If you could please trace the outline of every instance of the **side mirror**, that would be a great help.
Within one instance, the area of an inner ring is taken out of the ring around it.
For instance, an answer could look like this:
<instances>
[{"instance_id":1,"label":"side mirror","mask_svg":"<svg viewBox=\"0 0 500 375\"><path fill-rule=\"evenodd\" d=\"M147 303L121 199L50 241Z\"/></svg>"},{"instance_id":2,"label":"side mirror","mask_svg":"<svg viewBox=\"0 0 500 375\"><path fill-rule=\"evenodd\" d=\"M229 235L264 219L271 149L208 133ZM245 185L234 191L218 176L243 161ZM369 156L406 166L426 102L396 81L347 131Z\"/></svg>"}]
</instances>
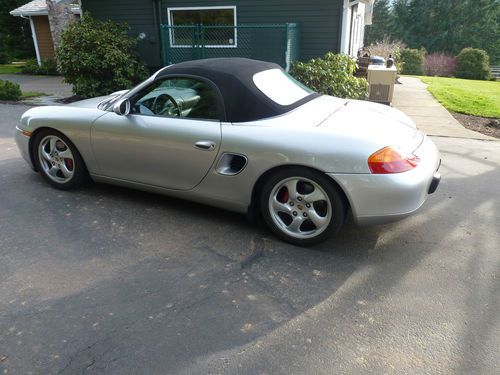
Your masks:
<instances>
[{"instance_id":1,"label":"side mirror","mask_svg":"<svg viewBox=\"0 0 500 375\"><path fill-rule=\"evenodd\" d=\"M121 116L127 116L130 112L130 101L127 99L122 99L115 103L113 107L113 111L117 114Z\"/></svg>"}]
</instances>

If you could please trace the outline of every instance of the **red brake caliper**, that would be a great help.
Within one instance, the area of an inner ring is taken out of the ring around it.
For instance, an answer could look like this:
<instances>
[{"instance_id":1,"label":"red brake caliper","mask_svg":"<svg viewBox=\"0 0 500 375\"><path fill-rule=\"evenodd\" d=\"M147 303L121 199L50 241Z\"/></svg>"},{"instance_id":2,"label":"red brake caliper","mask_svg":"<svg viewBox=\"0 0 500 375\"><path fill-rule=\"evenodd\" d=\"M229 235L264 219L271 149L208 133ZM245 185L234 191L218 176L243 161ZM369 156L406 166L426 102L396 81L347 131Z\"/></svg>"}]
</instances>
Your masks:
<instances>
[{"instance_id":1,"label":"red brake caliper","mask_svg":"<svg viewBox=\"0 0 500 375\"><path fill-rule=\"evenodd\" d=\"M72 171L73 169L73 160L71 159L65 159L65 163L68 169L68 170Z\"/></svg>"},{"instance_id":2,"label":"red brake caliper","mask_svg":"<svg viewBox=\"0 0 500 375\"><path fill-rule=\"evenodd\" d=\"M280 192L278 197L278 201L282 203L287 203L289 199L289 194L287 189L286 188L282 188Z\"/></svg>"}]
</instances>

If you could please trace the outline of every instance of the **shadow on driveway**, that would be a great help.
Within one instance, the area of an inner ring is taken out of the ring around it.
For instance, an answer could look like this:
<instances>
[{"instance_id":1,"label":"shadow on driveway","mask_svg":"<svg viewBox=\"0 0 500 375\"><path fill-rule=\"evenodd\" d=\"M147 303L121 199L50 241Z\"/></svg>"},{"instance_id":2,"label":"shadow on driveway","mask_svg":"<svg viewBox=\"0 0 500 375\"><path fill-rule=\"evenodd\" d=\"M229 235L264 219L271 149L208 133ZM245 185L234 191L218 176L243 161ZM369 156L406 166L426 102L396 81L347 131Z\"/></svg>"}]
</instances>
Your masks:
<instances>
[{"instance_id":1,"label":"shadow on driveway","mask_svg":"<svg viewBox=\"0 0 500 375\"><path fill-rule=\"evenodd\" d=\"M418 215L397 224L359 229L348 223L337 239L312 249L296 248L273 239L261 225L249 225L243 216L205 206L146 193L98 184L71 193L51 189L18 158L0 161L0 192L0 250L0 356L5 356L0 368L12 373L176 373L278 373L387 372L389 368L437 371L488 372L495 360L492 350L497 339L491 336L498 321L498 285L491 276L498 264L496 252L499 204L492 194L499 182L498 161L479 157L477 151L456 155L452 143L442 139L444 183Z\"/></svg>"}]
</instances>

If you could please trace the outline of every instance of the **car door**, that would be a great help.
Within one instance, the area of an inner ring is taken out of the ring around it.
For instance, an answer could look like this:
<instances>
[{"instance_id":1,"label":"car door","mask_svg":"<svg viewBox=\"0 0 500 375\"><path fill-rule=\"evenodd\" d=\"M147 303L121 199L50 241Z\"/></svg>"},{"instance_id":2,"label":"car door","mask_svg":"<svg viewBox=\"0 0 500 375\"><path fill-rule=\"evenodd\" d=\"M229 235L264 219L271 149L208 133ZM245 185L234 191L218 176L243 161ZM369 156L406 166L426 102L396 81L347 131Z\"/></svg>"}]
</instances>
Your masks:
<instances>
[{"instance_id":1,"label":"car door","mask_svg":"<svg viewBox=\"0 0 500 375\"><path fill-rule=\"evenodd\" d=\"M188 190L200 183L213 164L220 146L221 136L220 108L221 104L217 90L208 83L196 78L167 77L156 81L130 98L130 113L124 116L111 112L99 118L94 124L91 130L91 140L101 175L108 177L172 189Z\"/></svg>"}]
</instances>

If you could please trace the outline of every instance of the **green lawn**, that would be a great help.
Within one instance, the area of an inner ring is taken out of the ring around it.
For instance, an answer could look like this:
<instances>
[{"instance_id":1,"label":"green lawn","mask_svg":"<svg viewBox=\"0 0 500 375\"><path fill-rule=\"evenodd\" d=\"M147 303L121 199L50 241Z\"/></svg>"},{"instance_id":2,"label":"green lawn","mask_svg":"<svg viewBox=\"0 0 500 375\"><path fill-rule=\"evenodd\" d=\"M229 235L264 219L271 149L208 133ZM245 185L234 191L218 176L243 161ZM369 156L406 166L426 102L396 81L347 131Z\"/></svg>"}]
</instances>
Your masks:
<instances>
[{"instance_id":1,"label":"green lawn","mask_svg":"<svg viewBox=\"0 0 500 375\"><path fill-rule=\"evenodd\" d=\"M5 64L0 64L0 74L13 74L20 73L23 65Z\"/></svg>"},{"instance_id":2,"label":"green lawn","mask_svg":"<svg viewBox=\"0 0 500 375\"><path fill-rule=\"evenodd\" d=\"M428 89L439 102L450 111L483 117L500 118L500 82L471 80L439 77L426 77L419 77L424 83L428 84Z\"/></svg>"},{"instance_id":3,"label":"green lawn","mask_svg":"<svg viewBox=\"0 0 500 375\"><path fill-rule=\"evenodd\" d=\"M20 99L28 99L42 96L46 96L47 94L40 92L35 92L27 91L22 93L22 98Z\"/></svg>"}]
</instances>

